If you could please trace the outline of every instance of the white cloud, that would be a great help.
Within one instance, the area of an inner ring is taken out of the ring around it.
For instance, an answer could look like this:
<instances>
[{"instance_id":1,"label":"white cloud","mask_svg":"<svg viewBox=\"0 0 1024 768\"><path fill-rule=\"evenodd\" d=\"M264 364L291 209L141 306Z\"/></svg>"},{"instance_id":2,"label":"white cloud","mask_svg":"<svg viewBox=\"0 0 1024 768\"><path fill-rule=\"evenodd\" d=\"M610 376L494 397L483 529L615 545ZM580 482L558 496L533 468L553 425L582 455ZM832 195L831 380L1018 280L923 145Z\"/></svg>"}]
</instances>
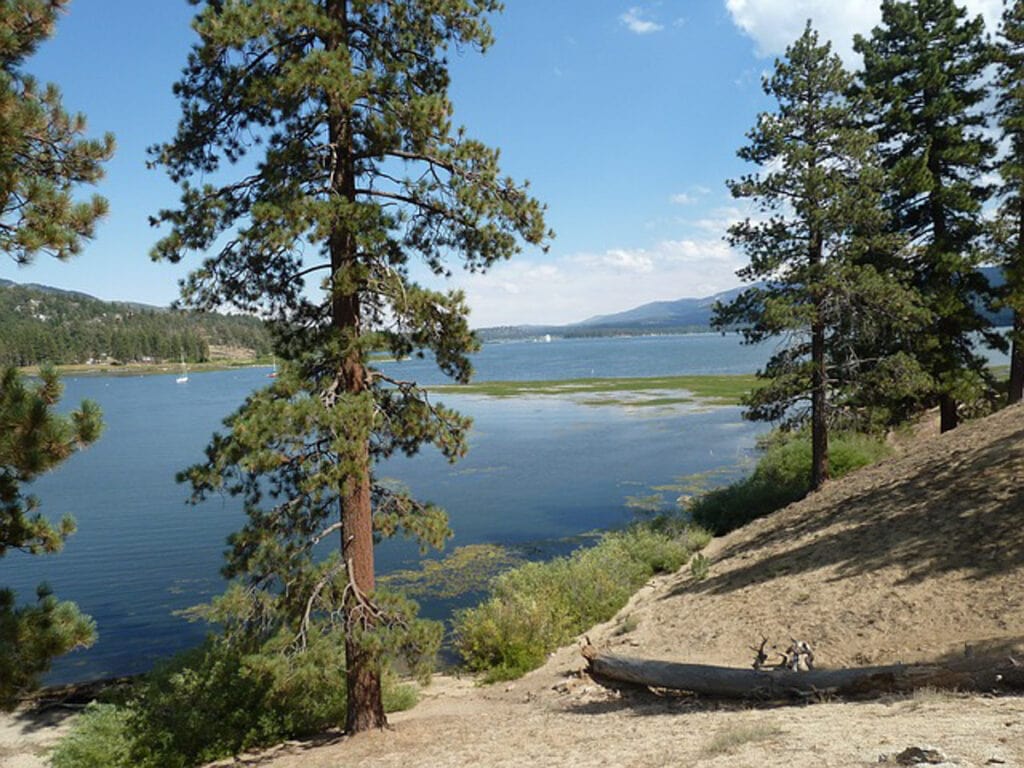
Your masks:
<instances>
[{"instance_id":1,"label":"white cloud","mask_svg":"<svg viewBox=\"0 0 1024 768\"><path fill-rule=\"evenodd\" d=\"M638 5L630 8L624 13L620 15L619 20L623 24L633 33L641 35L649 34L660 31L664 29L663 25L657 23L648 19L644 18L648 13Z\"/></svg>"},{"instance_id":2,"label":"white cloud","mask_svg":"<svg viewBox=\"0 0 1024 768\"><path fill-rule=\"evenodd\" d=\"M706 296L740 284L734 273L743 263L743 258L720 239L713 236L706 239L663 240L645 248L617 248L598 253L579 253L550 258L543 262L532 262L524 258L498 264L486 274L461 276L458 281L472 307L471 324L475 327L526 324L562 324L580 321L595 315L622 311L653 301Z\"/></svg>"},{"instance_id":3,"label":"white cloud","mask_svg":"<svg viewBox=\"0 0 1024 768\"><path fill-rule=\"evenodd\" d=\"M709 215L690 223L699 230L709 235L716 235L724 237L729 227L748 218L757 218L752 213L749 205L737 205L719 208L711 211Z\"/></svg>"},{"instance_id":4,"label":"white cloud","mask_svg":"<svg viewBox=\"0 0 1024 768\"><path fill-rule=\"evenodd\" d=\"M614 249L608 251L596 259L597 264L622 272L633 273L651 273L654 268L654 260L644 250L632 251L620 249Z\"/></svg>"},{"instance_id":5,"label":"white cloud","mask_svg":"<svg viewBox=\"0 0 1024 768\"><path fill-rule=\"evenodd\" d=\"M687 206L697 204L701 198L705 197L712 192L708 187L700 185L692 185L688 191L674 194L670 196L670 202L677 205Z\"/></svg>"},{"instance_id":6,"label":"white cloud","mask_svg":"<svg viewBox=\"0 0 1024 768\"><path fill-rule=\"evenodd\" d=\"M695 263L708 262L731 262L734 257L734 253L724 241L719 239L701 240L684 239L664 241L661 245L665 260L669 262Z\"/></svg>"},{"instance_id":7,"label":"white cloud","mask_svg":"<svg viewBox=\"0 0 1024 768\"><path fill-rule=\"evenodd\" d=\"M880 22L880 3L876 0L848 0L842 3L831 0L725 0L726 7L736 25L755 42L758 55L764 57L784 54L785 48L801 35L805 24L809 18L823 40L831 40L834 48L848 64L853 64L855 55L851 46L854 33L869 34L871 29ZM1002 11L1002 0L964 0L963 4L971 15L983 14L989 31L996 30Z\"/></svg>"}]
</instances>

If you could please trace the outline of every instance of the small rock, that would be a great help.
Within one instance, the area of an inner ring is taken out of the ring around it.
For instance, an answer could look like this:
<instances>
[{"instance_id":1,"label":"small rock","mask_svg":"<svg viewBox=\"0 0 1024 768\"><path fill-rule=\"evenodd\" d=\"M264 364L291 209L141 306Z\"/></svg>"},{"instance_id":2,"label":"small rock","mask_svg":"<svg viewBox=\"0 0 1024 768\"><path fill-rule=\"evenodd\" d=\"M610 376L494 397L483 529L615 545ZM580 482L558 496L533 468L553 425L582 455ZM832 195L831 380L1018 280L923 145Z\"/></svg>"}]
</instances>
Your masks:
<instances>
[{"instance_id":1,"label":"small rock","mask_svg":"<svg viewBox=\"0 0 1024 768\"><path fill-rule=\"evenodd\" d=\"M946 759L944 755L936 749L928 747L909 747L895 756L895 760L897 764L905 766L916 766L921 764L932 765L944 763Z\"/></svg>"}]
</instances>

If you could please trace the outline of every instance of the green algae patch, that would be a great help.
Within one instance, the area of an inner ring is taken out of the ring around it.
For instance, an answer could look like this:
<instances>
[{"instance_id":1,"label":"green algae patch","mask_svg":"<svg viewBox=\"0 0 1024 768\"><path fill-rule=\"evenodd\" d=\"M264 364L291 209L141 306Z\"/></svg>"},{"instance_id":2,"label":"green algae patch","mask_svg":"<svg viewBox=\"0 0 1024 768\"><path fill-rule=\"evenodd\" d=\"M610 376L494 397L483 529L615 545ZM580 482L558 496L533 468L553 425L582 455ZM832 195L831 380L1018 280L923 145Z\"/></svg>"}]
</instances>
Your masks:
<instances>
[{"instance_id":1,"label":"green algae patch","mask_svg":"<svg viewBox=\"0 0 1024 768\"><path fill-rule=\"evenodd\" d=\"M433 392L507 398L512 397L555 396L582 398L581 402L588 405L665 406L694 403L718 405L738 405L743 397L758 385L757 377L752 374L735 375L707 375L625 378L588 378L561 380L517 381L494 381L430 387Z\"/></svg>"},{"instance_id":2,"label":"green algae patch","mask_svg":"<svg viewBox=\"0 0 1024 768\"><path fill-rule=\"evenodd\" d=\"M495 576L525 562L525 557L509 548L491 544L475 544L457 548L441 560L425 560L419 568L396 571L377 579L389 589L401 591L410 597L453 598L466 594L485 591Z\"/></svg>"}]
</instances>

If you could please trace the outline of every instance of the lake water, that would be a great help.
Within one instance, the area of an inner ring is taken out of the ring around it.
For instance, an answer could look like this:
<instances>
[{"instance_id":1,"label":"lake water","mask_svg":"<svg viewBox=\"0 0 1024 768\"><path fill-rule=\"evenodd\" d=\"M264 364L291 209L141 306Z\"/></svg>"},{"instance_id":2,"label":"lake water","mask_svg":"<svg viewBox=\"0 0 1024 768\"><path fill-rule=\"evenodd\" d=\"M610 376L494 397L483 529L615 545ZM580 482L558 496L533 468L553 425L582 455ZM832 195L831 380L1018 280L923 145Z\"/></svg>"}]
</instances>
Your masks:
<instances>
[{"instance_id":1,"label":"lake water","mask_svg":"<svg viewBox=\"0 0 1024 768\"><path fill-rule=\"evenodd\" d=\"M251 391L268 383L265 368L193 374L187 384L175 384L175 376L66 378L64 403L68 408L87 397L100 403L107 428L98 442L34 484L44 512L53 519L73 513L80 527L60 555L31 557L13 551L0 561L0 584L15 588L21 601L29 600L38 582L47 580L60 598L73 600L98 623L99 641L93 648L58 659L46 682L57 683L144 672L158 659L199 642L206 630L173 614L219 593L225 585L219 574L225 537L244 522L239 501L225 497L194 507L186 505L187 487L174 483L175 472L200 460L210 436ZM740 465L765 426L743 422L738 408L695 409L583 405L568 399L546 397L505 399L451 395L443 399L475 419L468 457L452 467L434 450L388 462L377 473L404 482L418 497L446 507L455 536L446 549L477 543L532 545L542 551L557 551L557 542L584 532L618 526L633 518L626 501L689 474ZM699 336L557 340L547 344L523 342L487 345L475 359L478 380L521 380L752 372L762 365L770 350L740 346L735 337ZM378 572L414 566L420 558L415 544L394 540L378 547ZM401 375L427 384L444 378L422 360L402 363ZM423 613L444 618L452 605L427 600Z\"/></svg>"}]
</instances>

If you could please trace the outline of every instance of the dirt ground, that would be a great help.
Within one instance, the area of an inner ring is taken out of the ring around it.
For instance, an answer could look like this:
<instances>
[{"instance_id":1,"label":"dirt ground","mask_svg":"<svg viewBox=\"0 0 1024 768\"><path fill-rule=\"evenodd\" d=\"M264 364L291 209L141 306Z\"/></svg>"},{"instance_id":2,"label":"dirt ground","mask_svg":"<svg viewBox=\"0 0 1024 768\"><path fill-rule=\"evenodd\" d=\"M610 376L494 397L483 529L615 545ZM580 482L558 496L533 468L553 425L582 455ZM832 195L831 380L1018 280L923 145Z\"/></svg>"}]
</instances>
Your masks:
<instances>
[{"instance_id":1,"label":"dirt ground","mask_svg":"<svg viewBox=\"0 0 1024 768\"><path fill-rule=\"evenodd\" d=\"M69 730L77 709L57 708L40 711L23 709L11 714L0 714L0 768L42 768L48 764L45 756Z\"/></svg>"},{"instance_id":2,"label":"dirt ground","mask_svg":"<svg viewBox=\"0 0 1024 768\"><path fill-rule=\"evenodd\" d=\"M1024 657L1024 408L1016 407L942 435L923 436L904 446L896 456L826 487L804 501L713 542L705 552L711 562L709 578L695 582L688 569L650 581L613 620L586 633L593 644L624 655L748 667L763 635L782 647L794 636L812 643L819 667L981 658ZM800 706L738 706L638 691L614 692L590 682L577 646L558 650L544 667L512 684L482 687L467 679L438 677L412 711L392 715L390 730L348 738L334 734L217 764L268 768L468 766L620 766L642 768L676 764L710 766L853 766L914 764L910 747L935 764L1024 766L1024 698L927 692L866 702L830 701ZM14 757L11 720L0 726L0 766L36 768L26 746ZM44 727L29 734L31 744L53 730Z\"/></svg>"}]
</instances>

